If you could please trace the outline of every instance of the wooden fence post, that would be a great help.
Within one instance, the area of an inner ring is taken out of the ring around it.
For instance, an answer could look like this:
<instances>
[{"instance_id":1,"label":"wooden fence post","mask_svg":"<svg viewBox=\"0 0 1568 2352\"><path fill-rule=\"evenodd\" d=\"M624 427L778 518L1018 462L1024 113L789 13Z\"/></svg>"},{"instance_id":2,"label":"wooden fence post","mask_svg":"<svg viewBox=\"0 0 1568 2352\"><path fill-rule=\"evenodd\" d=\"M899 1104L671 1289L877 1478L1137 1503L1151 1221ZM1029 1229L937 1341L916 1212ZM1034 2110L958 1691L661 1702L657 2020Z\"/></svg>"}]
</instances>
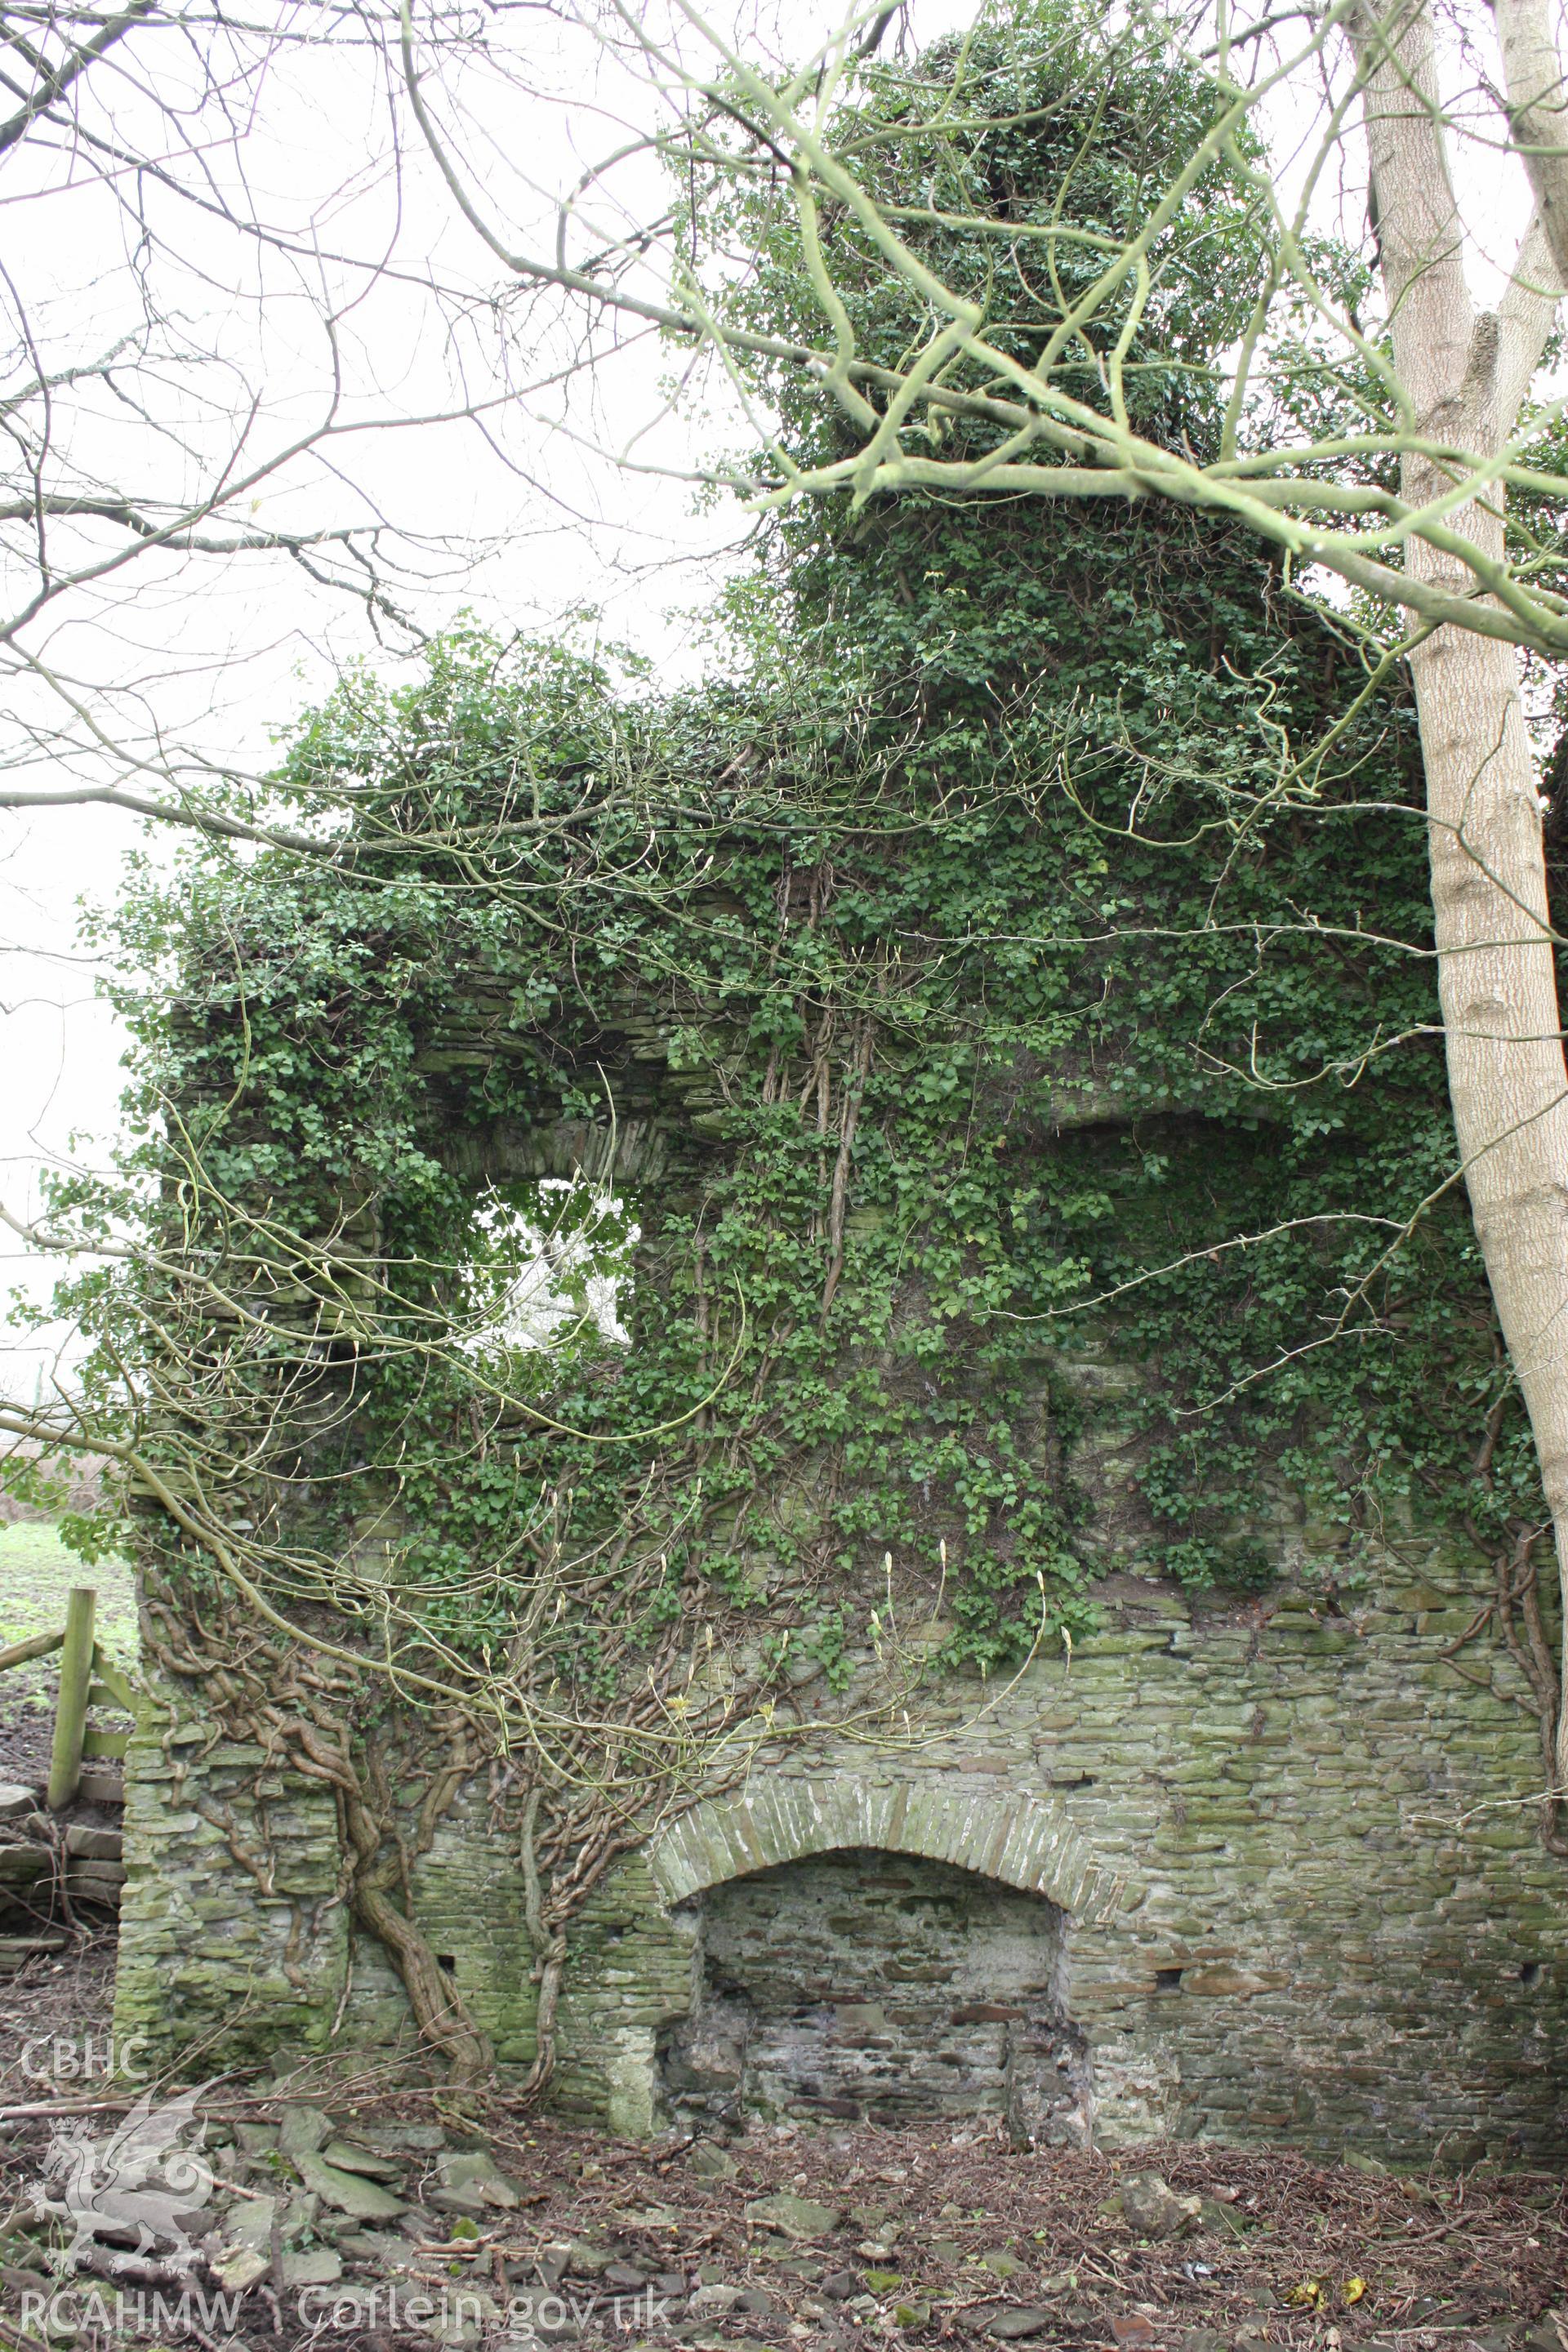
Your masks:
<instances>
[{"instance_id":1,"label":"wooden fence post","mask_svg":"<svg viewBox=\"0 0 1568 2352\"><path fill-rule=\"evenodd\" d=\"M60 1810L73 1801L79 1783L94 1649L95 1587L72 1587L68 1597L47 1801L51 1810Z\"/></svg>"},{"instance_id":2,"label":"wooden fence post","mask_svg":"<svg viewBox=\"0 0 1568 2352\"><path fill-rule=\"evenodd\" d=\"M64 1637L62 1630L26 1638L0 1651L0 1672L50 1654L63 1645Z\"/></svg>"}]
</instances>

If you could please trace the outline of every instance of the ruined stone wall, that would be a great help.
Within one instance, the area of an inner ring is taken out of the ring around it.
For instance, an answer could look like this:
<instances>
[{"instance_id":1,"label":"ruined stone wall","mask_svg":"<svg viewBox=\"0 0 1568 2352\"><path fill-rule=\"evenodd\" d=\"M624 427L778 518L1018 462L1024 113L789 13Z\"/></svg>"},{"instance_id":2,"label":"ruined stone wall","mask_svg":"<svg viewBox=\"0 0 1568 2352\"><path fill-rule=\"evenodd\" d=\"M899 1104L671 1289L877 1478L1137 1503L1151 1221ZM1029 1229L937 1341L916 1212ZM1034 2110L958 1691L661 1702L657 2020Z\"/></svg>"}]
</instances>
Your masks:
<instances>
[{"instance_id":1,"label":"ruined stone wall","mask_svg":"<svg viewBox=\"0 0 1568 2352\"><path fill-rule=\"evenodd\" d=\"M203 914L187 937L171 1097L225 1108L237 1181L262 1201L309 1138L294 1213L336 1234L327 1301L306 1261L260 1310L306 1346L338 1434L275 1517L317 1551L426 1591L444 1629L471 1593L476 1650L528 1591L528 1496L573 1488L551 1571L599 1559L557 1637L581 1701L677 1664L665 1611L702 1596L684 1672L715 1682L751 1633L778 1639L778 1706L810 1706L884 1593L901 1619L942 1605L948 1657L1013 1659L1039 1620L1085 1638L992 1684L932 1671L909 1720L778 1743L740 1791L675 1822L598 1884L572 1926L557 2096L567 2108L646 2132L681 2097L884 2109L965 2097L1028 2136L1207 2133L1415 2157L1568 2155L1559 2103L1568 1874L1535 1843L1540 1732L1489 1633L1447 1656L1496 1588L1477 1554L1435 1561L1416 1528L1372 1545L1408 1486L1459 1526L1484 1426L1501 1466L1526 1461L1516 1399L1486 1417L1501 1372L1462 1202L1418 1218L1410 1248L1369 1263L1451 1150L1426 961L1386 944L1426 938L1417 747L1404 698L1361 697L1331 633L1219 525L1040 534L986 503L931 516L900 505L837 543L799 541L800 680L765 662L668 708L455 646L400 710L386 782L405 793L407 742L470 744L479 832L520 740L538 748L541 859L522 899L508 847L491 891L448 891L440 845L409 869L407 919L328 923L321 973L238 1045L230 938ZM202 1685L154 1695L132 1764L121 2024L226 2062L415 2050L406 2001L383 1951L349 1917L331 1799L191 1718ZM458 1328L409 1313L400 1272L380 1308L340 1312L384 1251L437 1307L500 1199L581 1173L623 1202L640 1235L625 1319L647 1379L572 1360L559 1422L530 1377L510 1404L477 1368L468 1445ZM532 2060L536 2000L516 1847L475 1782L412 1868L417 1923L507 2068ZM281 977L321 903L287 870L253 950ZM1285 739L1337 745L1307 827L1277 791ZM442 1334L442 1370L427 1422L399 1370L416 1329ZM904 1871L923 1994L911 2005L881 1884ZM1374 902L1387 938L1321 967L1316 948ZM598 1664L597 1637L655 1625L658 1649ZM1283 1482L1315 1461L1319 1528ZM819 667L829 578L843 643ZM195 1562L162 1545L176 1596Z\"/></svg>"},{"instance_id":2,"label":"ruined stone wall","mask_svg":"<svg viewBox=\"0 0 1568 2352\"><path fill-rule=\"evenodd\" d=\"M998 1922L1010 1887L1061 1915L1050 1976L1058 2019L1083 2053L1077 2112L1102 2146L1177 2132L1407 2158L1563 2160L1568 2138L1560 2087L1568 2042L1568 1875L1534 1841L1537 1727L1507 1695L1507 1662L1483 1652L1498 1689L1478 1688L1443 1653L1459 1623L1392 1561L1388 1588L1344 1617L1289 1589L1245 1612L1197 1612L1160 1586L1121 1579L1120 1622L1066 1659L1038 1661L1005 1692L937 1682L911 1746L830 1744L758 1765L745 1790L692 1813L602 1883L574 1930L558 2096L567 2109L647 2132L668 2112L669 2055L700 1993L705 1890L819 1852L905 1853L976 1874L963 1969L941 2030L985 2000L1017 2005ZM351 1932L338 1889L331 1804L305 1785L274 1784L264 1795L276 1861L265 1893L239 1863L257 1759L148 1719L131 1767L120 2027L286 2060L302 2049L413 2046L403 1995L376 1946ZM476 1799L446 1820L417 1872L420 1916L506 2065L528 2063L533 2000L519 1871ZM885 1932L843 1929L836 2007L871 2041L890 1998ZM1078 2129L1066 2107L1044 2129Z\"/></svg>"}]
</instances>

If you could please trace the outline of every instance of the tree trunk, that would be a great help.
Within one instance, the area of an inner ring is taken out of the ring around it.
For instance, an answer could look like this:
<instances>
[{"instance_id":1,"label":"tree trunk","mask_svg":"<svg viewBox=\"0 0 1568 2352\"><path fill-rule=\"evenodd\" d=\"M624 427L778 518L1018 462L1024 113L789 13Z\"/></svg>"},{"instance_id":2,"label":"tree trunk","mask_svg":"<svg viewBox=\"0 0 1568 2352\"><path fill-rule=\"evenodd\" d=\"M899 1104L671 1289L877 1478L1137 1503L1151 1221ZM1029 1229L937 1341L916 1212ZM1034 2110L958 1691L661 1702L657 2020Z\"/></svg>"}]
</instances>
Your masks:
<instances>
[{"instance_id":1,"label":"tree trunk","mask_svg":"<svg viewBox=\"0 0 1568 2352\"><path fill-rule=\"evenodd\" d=\"M1555 1538L1560 1582L1568 1601L1568 1090L1549 916L1541 805L1513 646L1449 626L1439 629L1411 653L1426 776L1435 935L1450 1099L1476 1231L1506 1345L1529 1414ZM1499 315L1477 315L1465 277L1462 223L1451 184L1428 11L1402 0L1388 13L1366 8L1351 25L1365 87L1365 126L1396 373L1410 397L1417 434L1490 456L1506 439L1554 307L1550 293L1517 281ZM1458 562L1414 538L1406 560L1419 577L1465 594L1468 576ZM1500 556L1504 528L1497 508L1474 502L1448 520L1490 555ZM1446 489L1447 478L1423 457L1404 460L1402 489L1413 502ZM1560 1664L1554 1743L1556 1786L1568 1782L1568 1679Z\"/></svg>"},{"instance_id":2,"label":"tree trunk","mask_svg":"<svg viewBox=\"0 0 1568 2352\"><path fill-rule=\"evenodd\" d=\"M1528 1410L1555 1537L1560 1580L1568 1595L1568 1074L1562 1044L1536 778L1519 691L1516 652L1509 646L1445 627L1412 655L1426 782L1434 919L1450 1098L1476 1230L1505 1342ZM1568 1715L1558 1697L1555 1781L1568 1783Z\"/></svg>"}]
</instances>

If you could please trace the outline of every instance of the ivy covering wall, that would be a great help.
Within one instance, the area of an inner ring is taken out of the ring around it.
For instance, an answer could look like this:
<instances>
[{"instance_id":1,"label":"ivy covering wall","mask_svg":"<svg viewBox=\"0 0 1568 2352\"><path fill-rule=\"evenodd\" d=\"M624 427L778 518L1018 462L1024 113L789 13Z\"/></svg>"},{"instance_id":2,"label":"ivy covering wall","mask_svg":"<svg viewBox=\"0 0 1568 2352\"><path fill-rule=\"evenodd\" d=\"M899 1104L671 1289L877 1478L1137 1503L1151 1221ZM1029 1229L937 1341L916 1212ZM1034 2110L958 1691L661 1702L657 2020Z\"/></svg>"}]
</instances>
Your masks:
<instances>
[{"instance_id":1,"label":"ivy covering wall","mask_svg":"<svg viewBox=\"0 0 1568 2352\"><path fill-rule=\"evenodd\" d=\"M465 1583L544 1484L573 1490L579 1530L599 1532L652 1473L647 1529L668 1549L670 1602L687 1569L741 1595L767 1559L860 1615L879 1591L881 1556L930 1571L947 1540L960 1658L995 1664L1034 1635L1042 1576L1052 1612L1080 1628L1089 1607L1073 1539L1080 1509L1024 1405L1019 1372L1092 1328L1146 1370L1152 1562L1186 1583L1245 1585L1256 1570L1242 1532L1261 1459L1346 1528L1327 1576L1353 1573L1355 1529L1396 1493L1456 1523L1530 1508L1523 1433L1510 1422L1481 1480L1469 1475L1489 1412L1505 1389L1453 1162L1438 1056L1405 712L1394 693L1372 700L1304 791L1279 792L1280 772L1331 724L1360 679L1331 623L1290 602L1249 551L1186 520L1133 515L1037 539L1015 515L900 512L863 519L850 548L827 547L798 641L818 662L804 687L767 672L672 699L556 650L455 638L412 688L353 680L300 736L289 773L373 776L381 826L479 835L483 849L357 850L321 871L286 858L194 860L172 905L160 883L124 919L130 958L173 932L179 979L132 1002L154 1103L182 1101L210 1184L308 1229L345 1196L372 1202L412 1315L470 1313L511 1269L449 1147L461 1124L612 1122L629 1024L653 1023L692 1123L677 1177L624 1202L640 1228L629 1348L586 1328L550 1355L382 1364L363 1378L342 1445L385 1466L410 1521L407 1566L431 1591ZM519 1428L452 1447L499 1386L594 1440ZM464 1082L427 1066L468 996L480 1001ZM984 591L1000 596L1017 658L996 657ZM769 1496L805 1478L816 1505L779 1516ZM505 1625L456 1611L446 1630L479 1641ZM918 569L923 596L906 607L895 583ZM143 1163L163 1165L155 1113Z\"/></svg>"}]
</instances>

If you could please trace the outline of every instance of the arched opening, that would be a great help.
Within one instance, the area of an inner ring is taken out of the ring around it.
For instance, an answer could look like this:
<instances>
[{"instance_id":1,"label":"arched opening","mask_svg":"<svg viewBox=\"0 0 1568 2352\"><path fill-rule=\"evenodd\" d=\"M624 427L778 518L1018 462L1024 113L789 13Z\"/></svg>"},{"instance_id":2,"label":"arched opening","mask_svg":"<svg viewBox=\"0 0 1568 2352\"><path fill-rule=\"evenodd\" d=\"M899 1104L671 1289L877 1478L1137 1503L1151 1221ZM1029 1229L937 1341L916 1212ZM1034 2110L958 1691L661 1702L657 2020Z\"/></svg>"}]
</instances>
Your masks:
<instances>
[{"instance_id":1,"label":"arched opening","mask_svg":"<svg viewBox=\"0 0 1568 2352\"><path fill-rule=\"evenodd\" d=\"M849 1846L815 1853L712 1884L681 1906L696 1935L691 2014L663 2036L660 2058L664 2099L674 2116L697 2125L736 2123L745 2115L856 2119L893 2124L940 2117L1003 2119L1016 2145L1084 2141L1089 2123L1084 2043L1066 2013L1066 1913L1045 1896L937 1858L884 1848Z\"/></svg>"}]
</instances>

